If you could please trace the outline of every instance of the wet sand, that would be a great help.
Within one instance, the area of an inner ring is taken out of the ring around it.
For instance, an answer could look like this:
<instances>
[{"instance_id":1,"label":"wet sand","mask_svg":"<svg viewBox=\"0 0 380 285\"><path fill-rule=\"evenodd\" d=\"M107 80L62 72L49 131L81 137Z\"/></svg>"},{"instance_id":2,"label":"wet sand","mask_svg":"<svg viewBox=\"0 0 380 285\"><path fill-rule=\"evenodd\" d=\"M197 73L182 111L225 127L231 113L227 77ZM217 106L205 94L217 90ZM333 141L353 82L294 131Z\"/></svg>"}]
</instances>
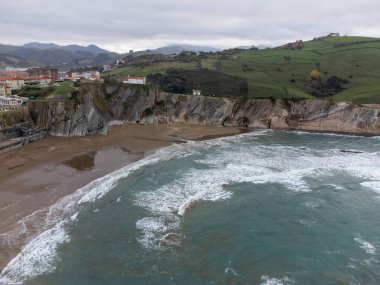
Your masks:
<instances>
[{"instance_id":1,"label":"wet sand","mask_svg":"<svg viewBox=\"0 0 380 285\"><path fill-rule=\"evenodd\" d=\"M160 125L156 126L148 125L124 125L122 126L113 126L107 135L99 135L83 137L50 137L27 145L15 150L0 154L0 272L4 267L20 250L25 243L42 230L39 226L38 218L42 220L46 217L43 214L44 209L55 203L61 198L72 193L77 189L84 186L90 182L130 163L137 161L156 149L189 140L201 140L237 134L246 131L239 128L223 128L193 125ZM13 236L17 232L17 239Z\"/></svg>"}]
</instances>

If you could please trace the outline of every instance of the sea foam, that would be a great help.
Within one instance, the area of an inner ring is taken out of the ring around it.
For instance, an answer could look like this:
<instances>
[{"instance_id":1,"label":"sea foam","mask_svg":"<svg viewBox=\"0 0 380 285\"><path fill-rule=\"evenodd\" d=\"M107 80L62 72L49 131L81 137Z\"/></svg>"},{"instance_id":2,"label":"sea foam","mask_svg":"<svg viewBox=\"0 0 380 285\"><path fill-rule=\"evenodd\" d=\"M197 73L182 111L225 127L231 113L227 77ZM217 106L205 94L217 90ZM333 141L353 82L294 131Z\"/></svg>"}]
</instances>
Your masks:
<instances>
[{"instance_id":1,"label":"sea foam","mask_svg":"<svg viewBox=\"0 0 380 285\"><path fill-rule=\"evenodd\" d=\"M287 285L294 284L294 281L288 278L289 277L277 278L271 278L268 276L265 275L261 277L261 281L260 285Z\"/></svg>"},{"instance_id":2,"label":"sea foam","mask_svg":"<svg viewBox=\"0 0 380 285\"><path fill-rule=\"evenodd\" d=\"M311 192L313 188L308 179L317 179L320 183L324 184L338 174L342 175L355 182L372 183L378 176L380 172L380 162L372 160L373 154L364 152L358 153L343 153L338 149L322 150L289 146L273 145L265 145L253 142L252 138L259 135L272 135L266 131L259 134L246 134L235 137L223 138L202 142L192 142L187 146L188 150L185 156L194 155L193 161L202 168L195 167L184 170L171 181L164 185L158 186L154 184L151 189L135 194L134 204L144 208L150 212L150 216L136 222L136 227L143 232L139 240L144 247L157 249L162 248L164 235L180 233L182 220L188 211L198 204L209 201L214 202L231 198L234 194L229 191L227 185L239 183L265 184L270 183L280 184L292 192ZM345 190L342 186L329 183L337 190ZM170 225L163 230L158 230L162 223ZM317 206L308 204L308 208ZM177 217L173 223L173 217ZM362 184L368 186L373 184ZM156 221L158 225L153 225Z\"/></svg>"},{"instance_id":3,"label":"sea foam","mask_svg":"<svg viewBox=\"0 0 380 285\"><path fill-rule=\"evenodd\" d=\"M38 220L39 226L45 230L26 244L21 251L3 270L0 276L0 281L7 284L21 282L34 277L54 271L58 260L57 250L60 245L70 240L70 236L66 229L70 223L75 222L82 204L95 201L101 198L109 192L117 183L121 179L125 178L132 172L142 167L160 162L183 154L184 145L173 145L168 147L160 149L151 155L141 160L126 166L116 171L102 177L77 190L73 193L60 199L57 203L46 209L40 210L20 221L19 224L29 223L35 219ZM9 232L7 237L2 238L10 239L20 232Z\"/></svg>"},{"instance_id":4,"label":"sea foam","mask_svg":"<svg viewBox=\"0 0 380 285\"><path fill-rule=\"evenodd\" d=\"M367 241L359 237L353 239L357 242L359 244L360 248L364 249L368 254L375 255L376 253L376 247L374 245Z\"/></svg>"},{"instance_id":5,"label":"sea foam","mask_svg":"<svg viewBox=\"0 0 380 285\"><path fill-rule=\"evenodd\" d=\"M51 272L56 269L55 265L57 261L57 248L62 244L71 240L64 228L64 223L60 222L52 228L44 232L39 235L25 246L20 254L17 255L4 269L2 273L2 277L6 284L10 282L23 281L27 278L31 278L47 272Z\"/></svg>"},{"instance_id":6,"label":"sea foam","mask_svg":"<svg viewBox=\"0 0 380 285\"><path fill-rule=\"evenodd\" d=\"M165 185L156 185L147 191L136 193L134 204L149 210L149 215L136 221L136 228L142 232L139 241L144 247L158 249L179 241L184 237L181 233L182 219L191 208L205 201L220 201L231 198L234 194L225 186L236 183L249 183L256 184L275 183L283 185L290 192L307 192L314 191L307 178L319 179L324 182L338 173L343 173L350 179L360 180L361 185L376 191L380 177L380 160L373 160L373 153L342 153L338 150L323 150L277 145L264 145L256 142L255 137L259 136L272 135L272 132L245 134L234 137L220 138L214 140L175 145L158 150L154 154L94 181L63 198L51 207L43 211L46 230L27 244L16 258L11 261L1 274L2 279L14 282L21 281L54 270L57 259L56 251L59 245L69 240L69 233L65 230L68 224L74 222L69 218L79 211L82 204L92 202L103 197L122 179L140 168L175 158L190 159L194 155L199 155L193 161L206 169L191 168L184 172L181 176ZM291 284L289 280L265 277L262 284ZM43 256L39 255L42 247L46 250ZM363 247L368 244L360 243ZM375 250L367 247L368 251Z\"/></svg>"}]
</instances>

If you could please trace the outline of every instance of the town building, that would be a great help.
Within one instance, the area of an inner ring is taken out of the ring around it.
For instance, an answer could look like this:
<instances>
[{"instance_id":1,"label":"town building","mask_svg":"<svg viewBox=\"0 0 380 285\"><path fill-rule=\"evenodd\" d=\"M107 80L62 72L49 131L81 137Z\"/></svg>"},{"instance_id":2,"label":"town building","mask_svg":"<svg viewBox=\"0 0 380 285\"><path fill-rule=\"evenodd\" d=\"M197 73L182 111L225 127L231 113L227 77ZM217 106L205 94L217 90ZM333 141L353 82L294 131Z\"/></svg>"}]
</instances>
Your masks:
<instances>
[{"instance_id":1,"label":"town building","mask_svg":"<svg viewBox=\"0 0 380 285\"><path fill-rule=\"evenodd\" d=\"M23 102L23 100L18 98L6 97L2 97L4 98L0 98L0 105L18 106L21 106Z\"/></svg>"},{"instance_id":2,"label":"town building","mask_svg":"<svg viewBox=\"0 0 380 285\"><path fill-rule=\"evenodd\" d=\"M143 76L129 76L128 74L127 80L124 80L123 83L130 84L134 84L145 85L146 83L146 78Z\"/></svg>"},{"instance_id":3,"label":"town building","mask_svg":"<svg viewBox=\"0 0 380 285\"><path fill-rule=\"evenodd\" d=\"M24 68L12 68L8 67L0 71L0 76L4 76L19 77L27 76L26 69Z\"/></svg>"},{"instance_id":4,"label":"town building","mask_svg":"<svg viewBox=\"0 0 380 285\"><path fill-rule=\"evenodd\" d=\"M4 76L0 76L0 83L2 83L6 85L12 90L16 90L20 89L25 85L25 81L22 77Z\"/></svg>"},{"instance_id":5,"label":"town building","mask_svg":"<svg viewBox=\"0 0 380 285\"><path fill-rule=\"evenodd\" d=\"M125 64L125 61L123 60L116 60L115 64L117 67Z\"/></svg>"},{"instance_id":6,"label":"town building","mask_svg":"<svg viewBox=\"0 0 380 285\"><path fill-rule=\"evenodd\" d=\"M327 36L330 37L340 37L340 34L338 33L331 33Z\"/></svg>"},{"instance_id":7,"label":"town building","mask_svg":"<svg viewBox=\"0 0 380 285\"><path fill-rule=\"evenodd\" d=\"M58 81L59 79L58 69L46 66L47 67L39 67L29 68L27 71L28 76L42 76L50 78L53 81Z\"/></svg>"},{"instance_id":8,"label":"town building","mask_svg":"<svg viewBox=\"0 0 380 285\"><path fill-rule=\"evenodd\" d=\"M92 81L101 79L100 74L101 73L97 70L90 70L81 72L77 71L72 71L68 73L68 76L65 76L64 79L66 81L71 81L75 82L76 81L80 81L81 79L92 80Z\"/></svg>"},{"instance_id":9,"label":"town building","mask_svg":"<svg viewBox=\"0 0 380 285\"><path fill-rule=\"evenodd\" d=\"M80 77L66 76L65 76L63 80L66 81L76 82L80 82Z\"/></svg>"},{"instance_id":10,"label":"town building","mask_svg":"<svg viewBox=\"0 0 380 285\"><path fill-rule=\"evenodd\" d=\"M12 95L11 90L11 88L4 83L0 83L0 97L6 97Z\"/></svg>"},{"instance_id":11,"label":"town building","mask_svg":"<svg viewBox=\"0 0 380 285\"><path fill-rule=\"evenodd\" d=\"M36 85L43 86L47 86L51 84L52 80L52 79L46 76L25 76L27 77L22 77L23 81L24 79L25 84Z\"/></svg>"},{"instance_id":12,"label":"town building","mask_svg":"<svg viewBox=\"0 0 380 285\"><path fill-rule=\"evenodd\" d=\"M197 90L193 89L193 95L196 95L200 96L201 94L201 90Z\"/></svg>"},{"instance_id":13,"label":"town building","mask_svg":"<svg viewBox=\"0 0 380 285\"><path fill-rule=\"evenodd\" d=\"M111 65L107 64L105 65L103 65L103 72L107 72L112 71L112 69Z\"/></svg>"},{"instance_id":14,"label":"town building","mask_svg":"<svg viewBox=\"0 0 380 285\"><path fill-rule=\"evenodd\" d=\"M20 97L0 97L0 112L6 112L19 110L23 108L22 105L25 99L24 99Z\"/></svg>"}]
</instances>

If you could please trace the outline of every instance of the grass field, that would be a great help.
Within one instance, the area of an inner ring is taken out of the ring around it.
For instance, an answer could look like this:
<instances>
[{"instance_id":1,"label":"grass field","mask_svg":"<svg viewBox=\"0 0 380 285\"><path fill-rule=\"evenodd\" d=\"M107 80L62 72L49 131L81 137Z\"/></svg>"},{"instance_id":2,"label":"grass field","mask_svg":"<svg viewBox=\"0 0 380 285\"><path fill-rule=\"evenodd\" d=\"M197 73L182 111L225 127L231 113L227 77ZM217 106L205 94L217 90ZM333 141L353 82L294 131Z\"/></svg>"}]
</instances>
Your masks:
<instances>
[{"instance_id":1,"label":"grass field","mask_svg":"<svg viewBox=\"0 0 380 285\"><path fill-rule=\"evenodd\" d=\"M19 94L24 97L28 97L30 100L37 101L45 101L49 100L60 101L65 100L62 98L67 98L67 95L70 95L72 91L77 90L75 89L72 82L61 82L56 86L43 87L35 86L25 86Z\"/></svg>"},{"instance_id":2,"label":"grass field","mask_svg":"<svg viewBox=\"0 0 380 285\"><path fill-rule=\"evenodd\" d=\"M162 73L166 72L167 69L172 68L178 68L187 70L190 69L190 70L195 69L197 66L196 62L192 63L170 62L164 62L160 63L157 63L150 65L142 67L138 66L133 66L121 68L105 73L103 74L106 76L110 75L111 76L116 75L125 78L129 75L134 76L138 75L145 76L151 73L155 73L157 72Z\"/></svg>"},{"instance_id":3,"label":"grass field","mask_svg":"<svg viewBox=\"0 0 380 285\"><path fill-rule=\"evenodd\" d=\"M70 93L75 90L75 89L72 82L61 82L60 84L53 89L55 90L48 95L60 95L66 93Z\"/></svg>"},{"instance_id":4,"label":"grass field","mask_svg":"<svg viewBox=\"0 0 380 285\"><path fill-rule=\"evenodd\" d=\"M308 87L310 72L315 69L321 70L322 80L326 80L331 76L337 76L350 82L344 86L343 91L328 99L340 101L351 101L355 103L380 103L380 39L363 37L338 37L334 38L323 38L318 40L305 42L302 50L292 50L281 48L258 50L247 50L237 54L237 60L223 60L214 58L201 60L201 67L213 70L217 70L229 75L245 78L249 85L248 98L273 96L278 98L295 97L313 98ZM125 67L106 74L123 76L132 75L146 75L159 72L164 74L168 68L179 68L189 70L200 68L198 63L165 62L142 67ZM243 69L243 65L248 68Z\"/></svg>"}]
</instances>

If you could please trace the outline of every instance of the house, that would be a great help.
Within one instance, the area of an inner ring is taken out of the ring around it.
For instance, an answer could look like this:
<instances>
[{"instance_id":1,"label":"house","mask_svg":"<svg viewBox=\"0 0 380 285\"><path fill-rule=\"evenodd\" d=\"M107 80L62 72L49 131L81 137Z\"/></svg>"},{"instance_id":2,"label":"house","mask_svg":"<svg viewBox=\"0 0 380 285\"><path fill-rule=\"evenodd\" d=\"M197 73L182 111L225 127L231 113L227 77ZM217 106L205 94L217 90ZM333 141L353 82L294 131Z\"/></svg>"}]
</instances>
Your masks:
<instances>
[{"instance_id":1,"label":"house","mask_svg":"<svg viewBox=\"0 0 380 285\"><path fill-rule=\"evenodd\" d=\"M77 71L72 71L67 74L70 76L66 76L63 80L67 79L71 81L76 81L81 79L92 80L100 80L100 74L98 70L88 70L86 71L81 72Z\"/></svg>"},{"instance_id":2,"label":"house","mask_svg":"<svg viewBox=\"0 0 380 285\"><path fill-rule=\"evenodd\" d=\"M0 97L6 97L11 95L11 88L5 84L4 83L0 83Z\"/></svg>"},{"instance_id":3,"label":"house","mask_svg":"<svg viewBox=\"0 0 380 285\"><path fill-rule=\"evenodd\" d=\"M28 76L42 76L50 78L53 81L58 81L59 79L58 69L47 66L45 67L39 67L29 68L27 71Z\"/></svg>"},{"instance_id":4,"label":"house","mask_svg":"<svg viewBox=\"0 0 380 285\"><path fill-rule=\"evenodd\" d=\"M340 34L338 33L331 33L327 36L330 37L340 37Z\"/></svg>"},{"instance_id":5,"label":"house","mask_svg":"<svg viewBox=\"0 0 380 285\"><path fill-rule=\"evenodd\" d=\"M52 81L52 79L46 76L27 76L23 77L20 77L24 80L25 84L31 84L43 86L48 86Z\"/></svg>"},{"instance_id":6,"label":"house","mask_svg":"<svg viewBox=\"0 0 380 285\"><path fill-rule=\"evenodd\" d=\"M115 65L118 66L125 64L125 61L123 60L116 60L116 61Z\"/></svg>"},{"instance_id":7,"label":"house","mask_svg":"<svg viewBox=\"0 0 380 285\"><path fill-rule=\"evenodd\" d=\"M193 89L193 95L196 95L200 96L201 94L201 90L197 90Z\"/></svg>"},{"instance_id":8,"label":"house","mask_svg":"<svg viewBox=\"0 0 380 285\"><path fill-rule=\"evenodd\" d=\"M72 76L66 76L65 78L64 76L64 81L79 82L80 82L80 77Z\"/></svg>"},{"instance_id":9,"label":"house","mask_svg":"<svg viewBox=\"0 0 380 285\"><path fill-rule=\"evenodd\" d=\"M4 112L20 110L22 107L23 99L19 97L0 97L0 112Z\"/></svg>"},{"instance_id":10,"label":"house","mask_svg":"<svg viewBox=\"0 0 380 285\"><path fill-rule=\"evenodd\" d=\"M123 83L131 84L135 84L144 85L146 84L146 78L143 76L129 76L129 74L127 80L124 80Z\"/></svg>"},{"instance_id":11,"label":"house","mask_svg":"<svg viewBox=\"0 0 380 285\"><path fill-rule=\"evenodd\" d=\"M21 105L23 102L23 100L21 99L9 97L3 97L5 98L0 98L0 105L18 106L22 106Z\"/></svg>"},{"instance_id":12,"label":"house","mask_svg":"<svg viewBox=\"0 0 380 285\"><path fill-rule=\"evenodd\" d=\"M89 70L89 71L82 73L83 77L90 80L99 80L100 78L100 74L98 70Z\"/></svg>"},{"instance_id":13,"label":"house","mask_svg":"<svg viewBox=\"0 0 380 285\"><path fill-rule=\"evenodd\" d=\"M103 72L107 72L112 70L112 69L111 65L107 64L105 65L103 65Z\"/></svg>"},{"instance_id":14,"label":"house","mask_svg":"<svg viewBox=\"0 0 380 285\"><path fill-rule=\"evenodd\" d=\"M24 79L20 77L6 76L0 76L0 83L2 83L6 85L12 90L17 90L22 88L25 84L25 83Z\"/></svg>"}]
</instances>

